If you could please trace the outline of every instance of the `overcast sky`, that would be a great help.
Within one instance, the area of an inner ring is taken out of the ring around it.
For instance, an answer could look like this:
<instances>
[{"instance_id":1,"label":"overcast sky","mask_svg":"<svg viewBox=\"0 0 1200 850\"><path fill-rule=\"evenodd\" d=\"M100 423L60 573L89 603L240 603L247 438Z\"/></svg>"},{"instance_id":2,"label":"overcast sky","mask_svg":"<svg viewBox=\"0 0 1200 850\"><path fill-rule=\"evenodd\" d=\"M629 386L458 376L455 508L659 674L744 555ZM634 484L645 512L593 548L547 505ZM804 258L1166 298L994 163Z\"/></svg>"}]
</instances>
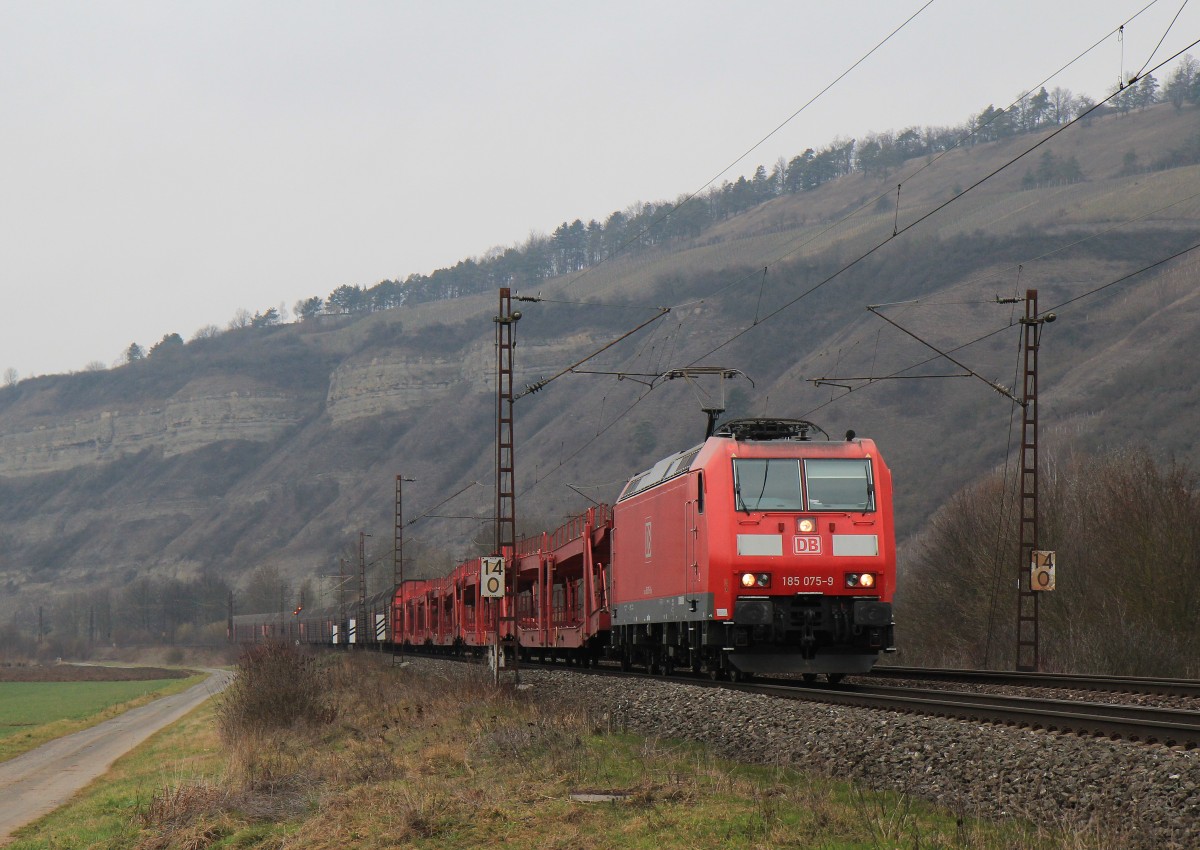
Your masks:
<instances>
[{"instance_id":1,"label":"overcast sky","mask_svg":"<svg viewBox=\"0 0 1200 850\"><path fill-rule=\"evenodd\" d=\"M132 341L148 347L171 331L188 338L203 325L225 326L238 309L263 310L348 284L365 285L433 270L552 229L563 220L600 218L640 200L672 199L706 184L924 5L924 0L684 2L229 2L0 0L0 369L15 368L21 376L83 369L91 361L115 362ZM990 104L1001 105L1043 80L1147 5L1145 0L933 0L904 30L726 175L730 179L832 140L912 125L958 125ZM1185 9L1155 54L1154 50L1183 0L1159 0L1126 28L1123 44L1114 36L1048 85L1098 97L1153 56L1156 63L1200 36L1200 5Z\"/></svg>"}]
</instances>

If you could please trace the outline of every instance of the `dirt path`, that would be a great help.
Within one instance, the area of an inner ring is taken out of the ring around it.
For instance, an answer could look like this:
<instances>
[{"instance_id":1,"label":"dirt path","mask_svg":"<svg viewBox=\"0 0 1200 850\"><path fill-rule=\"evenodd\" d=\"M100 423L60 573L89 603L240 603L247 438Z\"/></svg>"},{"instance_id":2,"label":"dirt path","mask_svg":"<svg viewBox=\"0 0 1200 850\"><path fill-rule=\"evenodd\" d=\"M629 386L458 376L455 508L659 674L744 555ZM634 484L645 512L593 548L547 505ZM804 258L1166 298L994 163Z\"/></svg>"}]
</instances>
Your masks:
<instances>
[{"instance_id":1,"label":"dirt path","mask_svg":"<svg viewBox=\"0 0 1200 850\"><path fill-rule=\"evenodd\" d=\"M55 740L9 761L0 763L0 844L7 843L16 829L50 812L70 799L76 792L107 771L113 762L157 731L181 718L205 700L228 685L232 677L230 671L206 670L212 675L204 681L181 693L162 698L93 727Z\"/></svg>"}]
</instances>

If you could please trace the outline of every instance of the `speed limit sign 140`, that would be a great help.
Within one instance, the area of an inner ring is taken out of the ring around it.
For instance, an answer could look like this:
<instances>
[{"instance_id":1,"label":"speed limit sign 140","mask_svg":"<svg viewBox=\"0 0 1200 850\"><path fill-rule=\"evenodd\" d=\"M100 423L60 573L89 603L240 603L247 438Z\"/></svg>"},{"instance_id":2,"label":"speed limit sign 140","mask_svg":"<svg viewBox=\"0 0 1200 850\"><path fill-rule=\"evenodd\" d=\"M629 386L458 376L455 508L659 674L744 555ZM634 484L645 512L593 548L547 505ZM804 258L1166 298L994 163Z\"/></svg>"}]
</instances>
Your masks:
<instances>
[{"instance_id":1,"label":"speed limit sign 140","mask_svg":"<svg viewBox=\"0 0 1200 850\"><path fill-rule=\"evenodd\" d=\"M485 557L481 559L480 596L486 598L500 598L504 597L505 581L505 566L503 557Z\"/></svg>"},{"instance_id":2,"label":"speed limit sign 140","mask_svg":"<svg viewBox=\"0 0 1200 850\"><path fill-rule=\"evenodd\" d=\"M1042 550L1033 550L1031 556L1031 565L1030 586L1032 591L1054 591L1056 583L1056 551Z\"/></svg>"}]
</instances>

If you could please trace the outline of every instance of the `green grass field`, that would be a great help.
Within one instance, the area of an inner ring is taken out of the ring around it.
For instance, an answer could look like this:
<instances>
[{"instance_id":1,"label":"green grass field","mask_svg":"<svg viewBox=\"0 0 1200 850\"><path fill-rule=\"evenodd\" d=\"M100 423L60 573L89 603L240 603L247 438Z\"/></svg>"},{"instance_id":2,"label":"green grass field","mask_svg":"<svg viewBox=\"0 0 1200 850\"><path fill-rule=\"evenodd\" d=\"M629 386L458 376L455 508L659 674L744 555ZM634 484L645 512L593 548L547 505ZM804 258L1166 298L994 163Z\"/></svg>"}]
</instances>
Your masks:
<instances>
[{"instance_id":1,"label":"green grass field","mask_svg":"<svg viewBox=\"0 0 1200 850\"><path fill-rule=\"evenodd\" d=\"M64 848L104 848L108 850L133 847L138 844L143 821L151 809L164 800L163 789L197 777L220 776L222 762L213 719L213 702L209 701L179 722L158 733L116 763L107 775L84 790L70 803L18 832L18 837L7 847L13 850L60 850ZM197 843L183 846L202 847L208 844Z\"/></svg>"},{"instance_id":2,"label":"green grass field","mask_svg":"<svg viewBox=\"0 0 1200 850\"><path fill-rule=\"evenodd\" d=\"M183 690L201 680L201 675L183 679L162 679L138 681L60 682L0 682L0 761L11 758L48 741L106 720L128 709L165 695Z\"/></svg>"},{"instance_id":3,"label":"green grass field","mask_svg":"<svg viewBox=\"0 0 1200 850\"><path fill-rule=\"evenodd\" d=\"M122 682L20 682L0 683L0 738L7 737L46 723L61 720L78 720L97 713L113 705L126 702L174 683L172 679Z\"/></svg>"}]
</instances>

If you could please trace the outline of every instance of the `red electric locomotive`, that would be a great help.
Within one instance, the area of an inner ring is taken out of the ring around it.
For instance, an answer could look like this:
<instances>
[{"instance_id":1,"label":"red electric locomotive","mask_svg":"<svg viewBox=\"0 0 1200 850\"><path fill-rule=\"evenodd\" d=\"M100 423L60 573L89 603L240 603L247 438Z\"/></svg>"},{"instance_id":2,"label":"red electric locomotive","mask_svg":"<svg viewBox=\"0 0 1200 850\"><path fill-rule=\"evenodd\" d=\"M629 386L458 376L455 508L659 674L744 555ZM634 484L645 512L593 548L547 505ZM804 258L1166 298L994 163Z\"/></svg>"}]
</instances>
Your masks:
<instances>
[{"instance_id":1,"label":"red electric locomotive","mask_svg":"<svg viewBox=\"0 0 1200 850\"><path fill-rule=\"evenodd\" d=\"M825 673L833 680L870 669L881 651L893 650L892 598L895 582L895 553L890 472L872 441L848 435L846 441L811 440L815 425L799 420L733 420L699 446L670 456L629 481L614 508L610 651L626 665L641 664L665 672L676 666L736 678L752 673Z\"/></svg>"},{"instance_id":2,"label":"red electric locomotive","mask_svg":"<svg viewBox=\"0 0 1200 850\"><path fill-rule=\"evenodd\" d=\"M290 617L275 614L235 617L234 639L259 640L275 637L333 644L428 647L453 652L480 652L500 641L507 653L567 658L585 664L602 657L667 673L678 667L736 679L754 673L826 674L831 680L869 670L881 652L893 650L892 596L896 583L891 474L872 441L849 434L841 441L810 439L817 427L803 420L752 420L729 421L697 447L669 456L630 480L613 508L600 505L554 531L518 542L516 552L505 551L507 595L494 603L482 597L480 559L469 559L444 578L414 580L358 604Z\"/></svg>"}]
</instances>

